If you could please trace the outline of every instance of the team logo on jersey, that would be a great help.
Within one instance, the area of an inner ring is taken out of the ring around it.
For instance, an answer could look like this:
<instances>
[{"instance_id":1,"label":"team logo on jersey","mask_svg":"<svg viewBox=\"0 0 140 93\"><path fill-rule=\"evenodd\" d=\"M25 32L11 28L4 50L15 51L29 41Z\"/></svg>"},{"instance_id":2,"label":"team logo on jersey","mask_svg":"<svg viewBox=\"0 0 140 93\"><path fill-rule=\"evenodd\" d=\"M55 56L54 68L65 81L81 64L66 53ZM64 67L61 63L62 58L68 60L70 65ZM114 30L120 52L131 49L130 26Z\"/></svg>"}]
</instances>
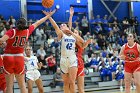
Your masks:
<instances>
[{"instance_id":1,"label":"team logo on jersey","mask_svg":"<svg viewBox=\"0 0 140 93\"><path fill-rule=\"evenodd\" d=\"M128 50L126 54L129 60L132 60L136 58L136 56L135 51L131 50Z\"/></svg>"}]
</instances>

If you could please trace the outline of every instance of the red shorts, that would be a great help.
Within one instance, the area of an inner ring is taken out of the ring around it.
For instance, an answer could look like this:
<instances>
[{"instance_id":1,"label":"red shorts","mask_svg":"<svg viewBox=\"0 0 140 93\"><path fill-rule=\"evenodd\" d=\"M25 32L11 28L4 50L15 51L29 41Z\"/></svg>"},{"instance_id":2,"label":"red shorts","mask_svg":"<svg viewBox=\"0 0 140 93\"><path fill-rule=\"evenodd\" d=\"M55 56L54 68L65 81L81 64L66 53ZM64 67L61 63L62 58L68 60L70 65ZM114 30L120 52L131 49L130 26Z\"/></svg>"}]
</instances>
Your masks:
<instances>
[{"instance_id":1,"label":"red shorts","mask_svg":"<svg viewBox=\"0 0 140 93\"><path fill-rule=\"evenodd\" d=\"M78 58L78 67L77 76L84 76L85 75L84 72L84 64L83 60Z\"/></svg>"},{"instance_id":2,"label":"red shorts","mask_svg":"<svg viewBox=\"0 0 140 93\"><path fill-rule=\"evenodd\" d=\"M24 74L25 73L24 62L24 57L22 56L5 56L3 57L3 61L4 69L6 74L13 74L11 73L18 74Z\"/></svg>"},{"instance_id":3,"label":"red shorts","mask_svg":"<svg viewBox=\"0 0 140 93\"><path fill-rule=\"evenodd\" d=\"M6 84L5 75L4 74L0 74L0 90L4 91L6 88Z\"/></svg>"},{"instance_id":4,"label":"red shorts","mask_svg":"<svg viewBox=\"0 0 140 93\"><path fill-rule=\"evenodd\" d=\"M137 72L140 71L140 62L125 62L124 68L126 72L131 73Z\"/></svg>"}]
</instances>

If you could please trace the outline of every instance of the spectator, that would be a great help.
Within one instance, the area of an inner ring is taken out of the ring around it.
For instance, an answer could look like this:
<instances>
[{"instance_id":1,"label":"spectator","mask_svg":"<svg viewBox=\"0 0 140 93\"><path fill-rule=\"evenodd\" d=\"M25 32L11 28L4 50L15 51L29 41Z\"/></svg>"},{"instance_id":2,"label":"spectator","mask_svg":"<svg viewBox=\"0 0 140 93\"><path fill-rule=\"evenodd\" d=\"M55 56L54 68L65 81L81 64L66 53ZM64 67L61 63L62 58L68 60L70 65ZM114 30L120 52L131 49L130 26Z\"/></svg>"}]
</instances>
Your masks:
<instances>
[{"instance_id":1,"label":"spectator","mask_svg":"<svg viewBox=\"0 0 140 93\"><path fill-rule=\"evenodd\" d=\"M10 16L9 21L8 19L9 25L12 25L10 26L15 27L16 20L15 20L13 16Z\"/></svg>"},{"instance_id":2,"label":"spectator","mask_svg":"<svg viewBox=\"0 0 140 93\"><path fill-rule=\"evenodd\" d=\"M37 50L37 55L36 53L37 57L41 56L45 57L46 56L46 52L45 52L43 44L42 46L41 44L40 49Z\"/></svg>"},{"instance_id":3,"label":"spectator","mask_svg":"<svg viewBox=\"0 0 140 93\"><path fill-rule=\"evenodd\" d=\"M48 63L48 67L49 71L52 71L54 75L55 71L56 73L57 65L56 60L52 53L51 54L51 55L44 60Z\"/></svg>"},{"instance_id":4,"label":"spectator","mask_svg":"<svg viewBox=\"0 0 140 93\"><path fill-rule=\"evenodd\" d=\"M51 47L52 42L54 42L54 37L53 39L52 35L50 35L48 41L47 39L48 47Z\"/></svg>"},{"instance_id":5,"label":"spectator","mask_svg":"<svg viewBox=\"0 0 140 93\"><path fill-rule=\"evenodd\" d=\"M116 74L115 77L116 75L116 80L119 81L120 88L121 92L123 90L123 86L124 76L124 72L122 67L119 67L117 71L116 70Z\"/></svg>"},{"instance_id":6,"label":"spectator","mask_svg":"<svg viewBox=\"0 0 140 93\"><path fill-rule=\"evenodd\" d=\"M83 16L81 23L82 27L82 31L83 35L87 34L85 33L88 32L88 21L86 17L87 16Z\"/></svg>"},{"instance_id":7,"label":"spectator","mask_svg":"<svg viewBox=\"0 0 140 93\"><path fill-rule=\"evenodd\" d=\"M103 61L102 60L101 66L99 68L101 79L101 81L107 81L107 77L109 77L109 81L112 81L112 74L106 66L105 62Z\"/></svg>"},{"instance_id":8,"label":"spectator","mask_svg":"<svg viewBox=\"0 0 140 93\"><path fill-rule=\"evenodd\" d=\"M63 86L63 81L61 77L61 69L59 68L57 68L57 72L54 74L53 79L53 80L50 84L51 88L55 88L57 86Z\"/></svg>"},{"instance_id":9,"label":"spectator","mask_svg":"<svg viewBox=\"0 0 140 93\"><path fill-rule=\"evenodd\" d=\"M98 24L102 23L102 21L100 17L100 15L97 15L95 20L97 24L100 23Z\"/></svg>"}]
</instances>

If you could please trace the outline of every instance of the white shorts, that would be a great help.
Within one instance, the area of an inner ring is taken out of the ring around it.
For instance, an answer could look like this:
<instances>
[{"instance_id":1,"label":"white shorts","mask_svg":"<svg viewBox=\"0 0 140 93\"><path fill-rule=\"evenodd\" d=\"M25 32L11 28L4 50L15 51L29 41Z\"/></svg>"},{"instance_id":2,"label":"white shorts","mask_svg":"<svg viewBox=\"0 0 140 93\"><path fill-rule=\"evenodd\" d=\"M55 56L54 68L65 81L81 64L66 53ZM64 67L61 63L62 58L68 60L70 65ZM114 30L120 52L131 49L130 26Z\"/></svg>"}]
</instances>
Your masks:
<instances>
[{"instance_id":1,"label":"white shorts","mask_svg":"<svg viewBox=\"0 0 140 93\"><path fill-rule=\"evenodd\" d=\"M68 57L61 57L60 62L60 68L63 74L64 73L68 73L68 69L72 67L77 67L78 65L77 57L75 56L70 56Z\"/></svg>"},{"instance_id":2,"label":"white shorts","mask_svg":"<svg viewBox=\"0 0 140 93\"><path fill-rule=\"evenodd\" d=\"M31 70L26 72L26 79L29 80L35 81L40 78L41 74L40 73L36 68L35 70Z\"/></svg>"}]
</instances>

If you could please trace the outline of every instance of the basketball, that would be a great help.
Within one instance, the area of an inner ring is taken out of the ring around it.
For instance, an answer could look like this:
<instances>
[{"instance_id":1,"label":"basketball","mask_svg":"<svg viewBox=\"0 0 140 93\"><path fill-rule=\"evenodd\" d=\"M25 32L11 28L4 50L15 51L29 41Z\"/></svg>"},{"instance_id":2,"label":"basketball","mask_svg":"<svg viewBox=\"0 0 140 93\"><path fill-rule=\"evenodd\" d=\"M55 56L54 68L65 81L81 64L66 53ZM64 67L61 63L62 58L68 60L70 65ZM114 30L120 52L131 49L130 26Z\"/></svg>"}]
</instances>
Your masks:
<instances>
[{"instance_id":1,"label":"basketball","mask_svg":"<svg viewBox=\"0 0 140 93\"><path fill-rule=\"evenodd\" d=\"M42 5L46 8L51 8L53 6L54 2L54 0L42 0Z\"/></svg>"}]
</instances>

